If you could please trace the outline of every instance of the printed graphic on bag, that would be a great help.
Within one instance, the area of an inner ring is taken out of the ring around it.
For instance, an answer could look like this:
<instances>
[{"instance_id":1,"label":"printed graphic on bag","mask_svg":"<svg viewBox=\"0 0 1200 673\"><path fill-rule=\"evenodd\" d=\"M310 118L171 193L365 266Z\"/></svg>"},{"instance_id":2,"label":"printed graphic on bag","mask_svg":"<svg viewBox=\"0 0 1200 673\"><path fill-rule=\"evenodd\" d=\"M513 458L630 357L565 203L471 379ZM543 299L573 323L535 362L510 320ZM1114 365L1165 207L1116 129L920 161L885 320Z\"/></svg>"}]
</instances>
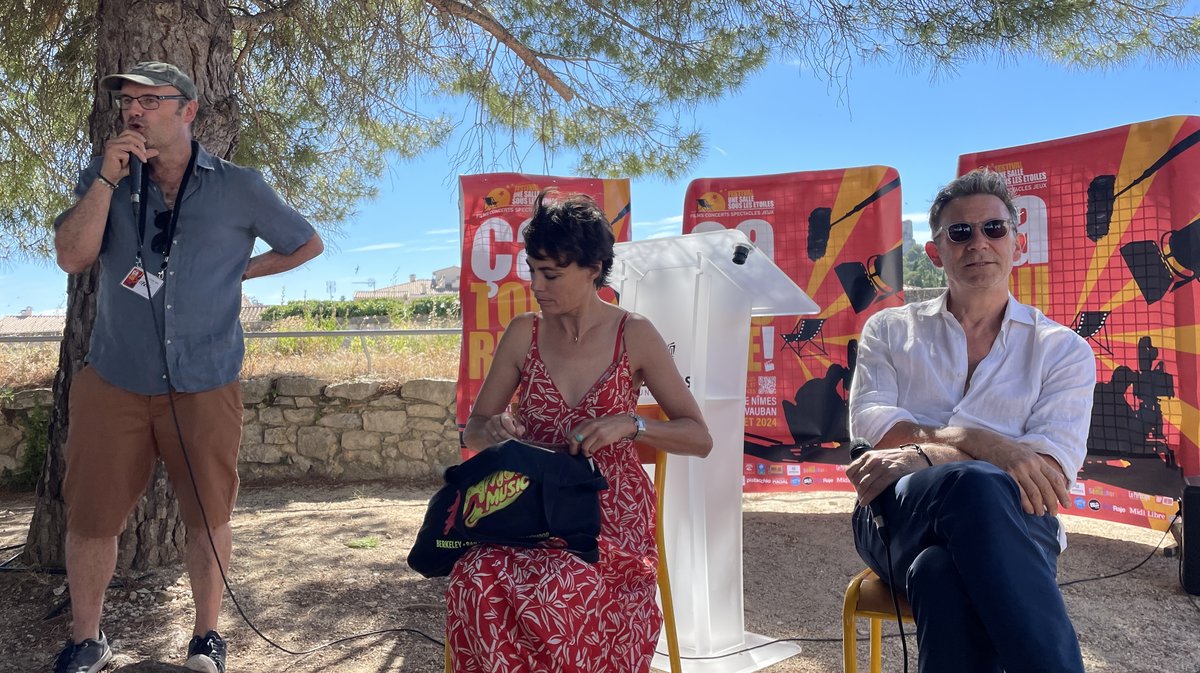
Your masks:
<instances>
[{"instance_id":1,"label":"printed graphic on bag","mask_svg":"<svg viewBox=\"0 0 1200 673\"><path fill-rule=\"evenodd\" d=\"M465 491L466 499L463 510L463 524L469 528L474 527L481 519L506 507L515 501L528 488L530 481L528 477L519 473L505 470L499 471L469 487Z\"/></svg>"}]
</instances>

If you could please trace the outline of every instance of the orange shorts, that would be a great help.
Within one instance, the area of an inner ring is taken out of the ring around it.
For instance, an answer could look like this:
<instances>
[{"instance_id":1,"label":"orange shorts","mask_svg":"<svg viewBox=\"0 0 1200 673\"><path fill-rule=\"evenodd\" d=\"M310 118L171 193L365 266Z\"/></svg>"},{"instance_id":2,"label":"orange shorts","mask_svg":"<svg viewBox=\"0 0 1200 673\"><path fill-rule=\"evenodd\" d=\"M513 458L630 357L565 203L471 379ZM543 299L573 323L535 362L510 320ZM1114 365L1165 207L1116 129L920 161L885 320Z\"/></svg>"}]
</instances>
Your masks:
<instances>
[{"instance_id":1,"label":"orange shorts","mask_svg":"<svg viewBox=\"0 0 1200 673\"><path fill-rule=\"evenodd\" d=\"M69 426L63 494L66 505L68 530L91 538L118 535L151 480L156 462L161 457L179 502L185 525L191 529L203 529L205 519L197 502L197 490L210 528L229 522L238 490L237 458L240 445L243 411L239 382L201 393L174 393L175 407L187 457L181 450L168 395L144 396L121 389L103 380L91 367L85 367L74 378L69 397ZM195 489L188 467L189 461L195 480Z\"/></svg>"}]
</instances>

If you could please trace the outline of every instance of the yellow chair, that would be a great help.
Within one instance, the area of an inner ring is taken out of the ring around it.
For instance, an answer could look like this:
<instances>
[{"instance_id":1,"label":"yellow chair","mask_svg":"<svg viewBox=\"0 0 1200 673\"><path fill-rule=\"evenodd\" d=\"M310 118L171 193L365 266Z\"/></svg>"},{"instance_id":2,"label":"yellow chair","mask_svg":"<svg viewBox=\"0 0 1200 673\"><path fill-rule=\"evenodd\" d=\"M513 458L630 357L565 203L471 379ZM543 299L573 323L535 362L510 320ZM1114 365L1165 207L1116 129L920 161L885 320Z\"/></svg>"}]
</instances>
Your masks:
<instances>
[{"instance_id":1,"label":"yellow chair","mask_svg":"<svg viewBox=\"0 0 1200 673\"><path fill-rule=\"evenodd\" d=\"M682 673L677 632L665 549L663 517L665 488L667 469L667 454L647 444L635 443L639 459L643 465L654 464L654 487L656 498L655 523L655 534L658 559L657 583L662 602L664 626L667 642L670 665L670 673ZM666 419L656 405L638 407L638 413L644 416ZM452 658L447 638L445 649L445 673L453 673Z\"/></svg>"},{"instance_id":2,"label":"yellow chair","mask_svg":"<svg viewBox=\"0 0 1200 673\"><path fill-rule=\"evenodd\" d=\"M670 673L682 673L677 632L667 562L667 557L664 539L664 523L663 516L667 458L667 454L648 445L637 443L639 458L643 464L654 464L654 486L656 497L655 528L656 544L659 557L658 561L657 582L661 598L665 633L670 664ZM661 413L655 405L653 414L643 407L639 407L639 413L645 416Z\"/></svg>"},{"instance_id":3,"label":"yellow chair","mask_svg":"<svg viewBox=\"0 0 1200 673\"><path fill-rule=\"evenodd\" d=\"M845 673L857 673L857 644L856 621L861 617L869 619L869 643L870 673L881 673L882 620L896 620L896 615L889 586L868 567L851 579L844 596L843 615L843 667ZM903 620L912 624L913 620L911 608L903 593L897 595Z\"/></svg>"}]
</instances>

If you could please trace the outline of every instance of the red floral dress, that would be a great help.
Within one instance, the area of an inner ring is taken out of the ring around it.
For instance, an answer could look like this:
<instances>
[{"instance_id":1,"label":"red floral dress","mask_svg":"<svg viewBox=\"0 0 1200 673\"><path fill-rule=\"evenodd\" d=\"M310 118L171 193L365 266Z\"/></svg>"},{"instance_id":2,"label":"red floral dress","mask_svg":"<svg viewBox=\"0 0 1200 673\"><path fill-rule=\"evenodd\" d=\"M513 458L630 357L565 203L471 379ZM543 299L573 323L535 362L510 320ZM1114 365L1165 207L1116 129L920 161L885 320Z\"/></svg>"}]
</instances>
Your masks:
<instances>
[{"instance_id":1,"label":"red floral dress","mask_svg":"<svg viewBox=\"0 0 1200 673\"><path fill-rule=\"evenodd\" d=\"M648 672L661 625L661 613L655 602L657 559L654 531L655 504L652 485L639 461L632 441L622 440L594 452L594 458L610 487L600 493L602 518L598 563L590 564L563 550L479 546L467 552L454 567L447 590L447 639L456 673L637 673ZM613 361L576 407L569 407L547 372L538 349L538 319L534 317L531 347L522 368L518 409L529 439L563 444L570 429L584 419L635 412L638 395L623 344L624 318L619 325Z\"/></svg>"}]
</instances>

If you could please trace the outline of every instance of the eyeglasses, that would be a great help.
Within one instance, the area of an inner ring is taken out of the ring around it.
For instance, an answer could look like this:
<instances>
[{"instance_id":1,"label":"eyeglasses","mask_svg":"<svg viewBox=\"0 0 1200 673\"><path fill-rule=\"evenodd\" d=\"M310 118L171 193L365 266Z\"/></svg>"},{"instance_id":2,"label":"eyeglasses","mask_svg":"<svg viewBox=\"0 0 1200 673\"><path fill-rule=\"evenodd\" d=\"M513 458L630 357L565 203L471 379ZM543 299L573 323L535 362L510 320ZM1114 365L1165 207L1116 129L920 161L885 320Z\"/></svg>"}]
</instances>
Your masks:
<instances>
[{"instance_id":1,"label":"eyeglasses","mask_svg":"<svg viewBox=\"0 0 1200 673\"><path fill-rule=\"evenodd\" d=\"M113 98L120 110L129 109L135 100L144 110L153 110L159 108L162 100L188 100L188 97L184 95L148 95L150 94L136 97L125 95L114 95Z\"/></svg>"},{"instance_id":2,"label":"eyeglasses","mask_svg":"<svg viewBox=\"0 0 1200 673\"><path fill-rule=\"evenodd\" d=\"M151 248L155 253L163 255L168 254L170 248L170 244L173 232L169 231L172 219L173 210L165 210L156 215L154 221L154 226L160 231L151 239Z\"/></svg>"},{"instance_id":3,"label":"eyeglasses","mask_svg":"<svg viewBox=\"0 0 1200 673\"><path fill-rule=\"evenodd\" d=\"M1001 239L1009 234L1009 219L993 219L982 223L976 224L961 222L948 225L943 229L950 241L960 244L970 241L974 234L974 229L977 225L986 237L992 239Z\"/></svg>"}]
</instances>

